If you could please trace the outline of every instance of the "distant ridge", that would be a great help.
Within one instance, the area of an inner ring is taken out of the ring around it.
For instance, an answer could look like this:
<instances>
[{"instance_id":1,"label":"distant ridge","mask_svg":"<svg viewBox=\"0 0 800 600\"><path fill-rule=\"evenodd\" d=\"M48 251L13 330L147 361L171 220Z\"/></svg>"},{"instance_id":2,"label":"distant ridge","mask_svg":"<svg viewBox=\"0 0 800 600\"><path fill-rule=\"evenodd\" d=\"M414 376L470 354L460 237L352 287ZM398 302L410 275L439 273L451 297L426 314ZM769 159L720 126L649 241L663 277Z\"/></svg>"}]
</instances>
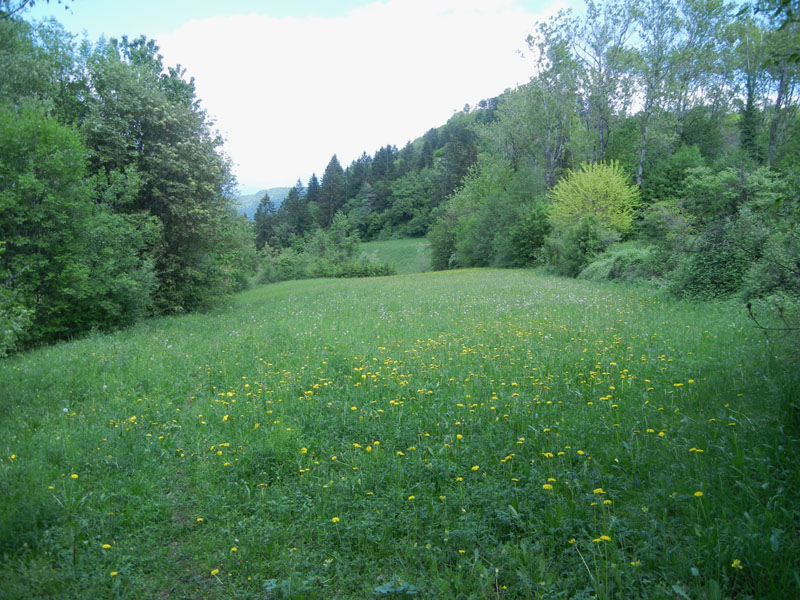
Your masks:
<instances>
[{"instance_id":1,"label":"distant ridge","mask_svg":"<svg viewBox=\"0 0 800 600\"><path fill-rule=\"evenodd\" d=\"M279 207L290 191L291 187L279 187L259 191L253 194L243 195L239 195L237 199L237 206L239 213L245 215L252 220L259 204L265 193L268 194L276 209Z\"/></svg>"}]
</instances>

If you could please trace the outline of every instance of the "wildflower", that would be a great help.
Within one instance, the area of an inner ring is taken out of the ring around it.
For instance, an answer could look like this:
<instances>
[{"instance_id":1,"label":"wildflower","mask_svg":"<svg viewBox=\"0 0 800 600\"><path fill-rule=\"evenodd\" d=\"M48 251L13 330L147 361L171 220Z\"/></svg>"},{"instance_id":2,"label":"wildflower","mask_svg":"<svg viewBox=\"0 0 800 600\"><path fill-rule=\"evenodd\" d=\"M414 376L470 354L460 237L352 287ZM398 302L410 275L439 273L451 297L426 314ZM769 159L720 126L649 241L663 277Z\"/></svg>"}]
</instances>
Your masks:
<instances>
[{"instance_id":1,"label":"wildflower","mask_svg":"<svg viewBox=\"0 0 800 600\"><path fill-rule=\"evenodd\" d=\"M214 569L210 572L212 576L216 576L219 572L219 569Z\"/></svg>"},{"instance_id":2,"label":"wildflower","mask_svg":"<svg viewBox=\"0 0 800 600\"><path fill-rule=\"evenodd\" d=\"M552 490L553 488L552 484L548 483L546 483L542 485L542 488L545 490Z\"/></svg>"},{"instance_id":3,"label":"wildflower","mask_svg":"<svg viewBox=\"0 0 800 600\"><path fill-rule=\"evenodd\" d=\"M700 498L703 496L703 492L701 491L696 491L695 493L694 491L694 496L698 498Z\"/></svg>"},{"instance_id":4,"label":"wildflower","mask_svg":"<svg viewBox=\"0 0 800 600\"><path fill-rule=\"evenodd\" d=\"M595 494L606 494L606 492L601 488L597 488L593 490L594 495Z\"/></svg>"},{"instance_id":5,"label":"wildflower","mask_svg":"<svg viewBox=\"0 0 800 600\"><path fill-rule=\"evenodd\" d=\"M471 468L472 471L477 471L481 468L477 465L476 465Z\"/></svg>"},{"instance_id":6,"label":"wildflower","mask_svg":"<svg viewBox=\"0 0 800 600\"><path fill-rule=\"evenodd\" d=\"M102 545L103 550L104 549L110 549L111 547L111 545L107 543L106 543Z\"/></svg>"},{"instance_id":7,"label":"wildflower","mask_svg":"<svg viewBox=\"0 0 800 600\"><path fill-rule=\"evenodd\" d=\"M339 517L333 517L331 520L332 523L336 523L340 522L340 521Z\"/></svg>"},{"instance_id":8,"label":"wildflower","mask_svg":"<svg viewBox=\"0 0 800 600\"><path fill-rule=\"evenodd\" d=\"M237 552L238 550L238 548L234 546L235 547L231 547L230 551L233 552Z\"/></svg>"},{"instance_id":9,"label":"wildflower","mask_svg":"<svg viewBox=\"0 0 800 600\"><path fill-rule=\"evenodd\" d=\"M734 559L732 563L731 562L731 567L734 568L743 569L740 559L736 558L738 559Z\"/></svg>"},{"instance_id":10,"label":"wildflower","mask_svg":"<svg viewBox=\"0 0 800 600\"><path fill-rule=\"evenodd\" d=\"M372 450L372 446L369 446L369 445L365 448L366 452L371 452Z\"/></svg>"},{"instance_id":11,"label":"wildflower","mask_svg":"<svg viewBox=\"0 0 800 600\"><path fill-rule=\"evenodd\" d=\"M410 495L409 497L408 495L408 500L411 501L415 500L415 496L414 495Z\"/></svg>"},{"instance_id":12,"label":"wildflower","mask_svg":"<svg viewBox=\"0 0 800 600\"><path fill-rule=\"evenodd\" d=\"M110 574L111 577L114 577L118 575L118 571L111 571Z\"/></svg>"},{"instance_id":13,"label":"wildflower","mask_svg":"<svg viewBox=\"0 0 800 600\"><path fill-rule=\"evenodd\" d=\"M79 477L80 476L76 473L74 473L69 476L73 479L78 479Z\"/></svg>"},{"instance_id":14,"label":"wildflower","mask_svg":"<svg viewBox=\"0 0 800 600\"><path fill-rule=\"evenodd\" d=\"M198 522L202 522L205 520L201 517L199 517L195 520Z\"/></svg>"},{"instance_id":15,"label":"wildflower","mask_svg":"<svg viewBox=\"0 0 800 600\"><path fill-rule=\"evenodd\" d=\"M397 451L396 454L398 456L404 456L404 453L401 451Z\"/></svg>"},{"instance_id":16,"label":"wildflower","mask_svg":"<svg viewBox=\"0 0 800 600\"><path fill-rule=\"evenodd\" d=\"M303 447L303 449L302 447L300 451L301 453L302 454L306 454L308 452L307 448Z\"/></svg>"}]
</instances>

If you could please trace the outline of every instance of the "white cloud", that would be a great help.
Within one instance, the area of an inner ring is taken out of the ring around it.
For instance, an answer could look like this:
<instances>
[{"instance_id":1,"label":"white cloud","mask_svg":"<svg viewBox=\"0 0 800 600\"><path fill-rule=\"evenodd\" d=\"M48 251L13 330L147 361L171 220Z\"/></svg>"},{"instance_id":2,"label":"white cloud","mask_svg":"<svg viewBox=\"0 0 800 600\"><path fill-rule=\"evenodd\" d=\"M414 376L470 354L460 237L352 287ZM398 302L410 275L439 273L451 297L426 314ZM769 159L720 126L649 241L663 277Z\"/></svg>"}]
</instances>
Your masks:
<instances>
[{"instance_id":1,"label":"white cloud","mask_svg":"<svg viewBox=\"0 0 800 600\"><path fill-rule=\"evenodd\" d=\"M343 18L276 19L259 13L190 21L173 32L156 36L167 64L182 63L196 80L197 93L227 139L226 150L234 161L241 186L248 189L292 184L300 176L305 182L313 170L320 175L334 152L345 167L365 149L370 154L388 142L399 146L447 120L455 110L529 80L531 65L516 54L542 16L524 11L514 0L392 0L356 9Z\"/></svg>"}]
</instances>

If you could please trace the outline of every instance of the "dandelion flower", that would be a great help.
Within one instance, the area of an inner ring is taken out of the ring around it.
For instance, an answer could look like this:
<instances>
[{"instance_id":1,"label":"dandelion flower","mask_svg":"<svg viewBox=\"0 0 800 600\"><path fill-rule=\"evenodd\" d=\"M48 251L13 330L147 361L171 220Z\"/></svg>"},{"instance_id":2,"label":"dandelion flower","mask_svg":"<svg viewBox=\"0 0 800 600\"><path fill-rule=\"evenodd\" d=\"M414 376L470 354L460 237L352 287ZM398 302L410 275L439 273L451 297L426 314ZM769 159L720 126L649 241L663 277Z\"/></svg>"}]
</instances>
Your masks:
<instances>
[{"instance_id":1,"label":"dandelion flower","mask_svg":"<svg viewBox=\"0 0 800 600\"><path fill-rule=\"evenodd\" d=\"M219 569L214 568L211 572L210 572L212 576L216 576L219 572Z\"/></svg>"},{"instance_id":2,"label":"dandelion flower","mask_svg":"<svg viewBox=\"0 0 800 600\"><path fill-rule=\"evenodd\" d=\"M69 476L73 479L78 479L79 477L80 476L76 473L74 473Z\"/></svg>"},{"instance_id":3,"label":"dandelion flower","mask_svg":"<svg viewBox=\"0 0 800 600\"><path fill-rule=\"evenodd\" d=\"M545 490L552 490L553 488L552 484L548 483L546 483L542 485L542 488Z\"/></svg>"},{"instance_id":4,"label":"dandelion flower","mask_svg":"<svg viewBox=\"0 0 800 600\"><path fill-rule=\"evenodd\" d=\"M411 501L415 500L415 496L414 495L410 495L409 497L408 495L408 500Z\"/></svg>"},{"instance_id":5,"label":"dandelion flower","mask_svg":"<svg viewBox=\"0 0 800 600\"><path fill-rule=\"evenodd\" d=\"M234 546L235 547L231 547L230 551L233 552L237 552L238 550L238 548Z\"/></svg>"},{"instance_id":6,"label":"dandelion flower","mask_svg":"<svg viewBox=\"0 0 800 600\"><path fill-rule=\"evenodd\" d=\"M740 559L737 558L736 560L735 558L731 564L731 567L734 568L743 569Z\"/></svg>"},{"instance_id":7,"label":"dandelion flower","mask_svg":"<svg viewBox=\"0 0 800 600\"><path fill-rule=\"evenodd\" d=\"M594 495L595 494L606 494L606 492L601 488L597 488L593 490Z\"/></svg>"},{"instance_id":8,"label":"dandelion flower","mask_svg":"<svg viewBox=\"0 0 800 600\"><path fill-rule=\"evenodd\" d=\"M481 468L477 465L476 465L471 468L472 471L477 471Z\"/></svg>"},{"instance_id":9,"label":"dandelion flower","mask_svg":"<svg viewBox=\"0 0 800 600\"><path fill-rule=\"evenodd\" d=\"M703 496L703 492L701 491L696 491L695 493L694 491L694 496L698 498L700 498Z\"/></svg>"},{"instance_id":10,"label":"dandelion flower","mask_svg":"<svg viewBox=\"0 0 800 600\"><path fill-rule=\"evenodd\" d=\"M118 571L111 571L110 574L111 577L114 577L118 575Z\"/></svg>"},{"instance_id":11,"label":"dandelion flower","mask_svg":"<svg viewBox=\"0 0 800 600\"><path fill-rule=\"evenodd\" d=\"M111 545L107 543L106 543L102 545L102 548L107 550L111 548Z\"/></svg>"},{"instance_id":12,"label":"dandelion flower","mask_svg":"<svg viewBox=\"0 0 800 600\"><path fill-rule=\"evenodd\" d=\"M333 517L331 520L332 523L336 523L340 522L340 521L339 517Z\"/></svg>"}]
</instances>

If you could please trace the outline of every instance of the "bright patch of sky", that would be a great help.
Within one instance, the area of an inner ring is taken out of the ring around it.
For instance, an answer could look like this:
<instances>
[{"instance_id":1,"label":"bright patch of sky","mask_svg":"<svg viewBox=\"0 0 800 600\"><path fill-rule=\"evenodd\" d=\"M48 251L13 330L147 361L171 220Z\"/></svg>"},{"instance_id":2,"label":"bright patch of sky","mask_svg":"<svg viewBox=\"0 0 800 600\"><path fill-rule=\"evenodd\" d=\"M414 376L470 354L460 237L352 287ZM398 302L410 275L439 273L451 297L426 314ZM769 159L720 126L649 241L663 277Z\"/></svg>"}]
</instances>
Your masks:
<instances>
[{"instance_id":1,"label":"bright patch of sky","mask_svg":"<svg viewBox=\"0 0 800 600\"><path fill-rule=\"evenodd\" d=\"M526 82L534 72L531 60L519 55L527 50L525 40L540 22L571 2L567 0L336 0L283 1L231 0L141 0L135 1L75 0L67 3L68 11L52 0L49 4L39 0L25 17L32 20L53 14L71 33L85 32L89 38L145 35L156 40L167 65L181 64L195 80L198 97L226 139L225 152L232 158L242 193L293 184L299 177L305 184L313 171L320 177L333 153L345 167L365 150L369 155L388 143L401 147L447 120L456 111Z\"/></svg>"}]
</instances>

